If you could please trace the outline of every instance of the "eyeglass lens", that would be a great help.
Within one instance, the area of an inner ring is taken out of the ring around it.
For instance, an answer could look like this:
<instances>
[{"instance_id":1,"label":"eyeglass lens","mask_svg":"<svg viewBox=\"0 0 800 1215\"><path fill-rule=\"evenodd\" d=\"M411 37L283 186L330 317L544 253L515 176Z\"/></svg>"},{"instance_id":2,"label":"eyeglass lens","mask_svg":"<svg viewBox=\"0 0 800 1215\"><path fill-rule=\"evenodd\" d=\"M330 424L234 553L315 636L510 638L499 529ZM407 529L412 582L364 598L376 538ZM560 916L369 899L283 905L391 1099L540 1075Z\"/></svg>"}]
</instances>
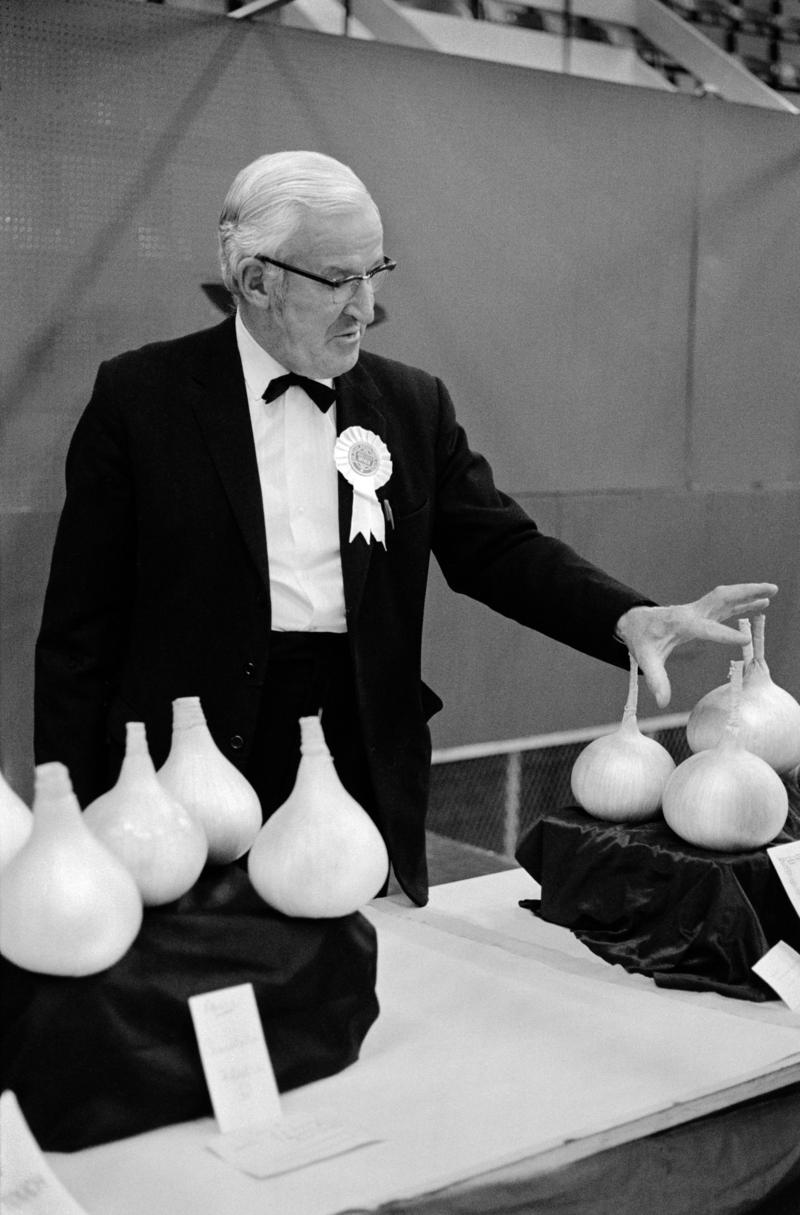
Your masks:
<instances>
[{"instance_id":1,"label":"eyeglass lens","mask_svg":"<svg viewBox=\"0 0 800 1215\"><path fill-rule=\"evenodd\" d=\"M340 298L353 298L364 282L371 289L373 293L377 293L388 278L389 267L381 267L366 276L348 280L332 289L334 294Z\"/></svg>"}]
</instances>

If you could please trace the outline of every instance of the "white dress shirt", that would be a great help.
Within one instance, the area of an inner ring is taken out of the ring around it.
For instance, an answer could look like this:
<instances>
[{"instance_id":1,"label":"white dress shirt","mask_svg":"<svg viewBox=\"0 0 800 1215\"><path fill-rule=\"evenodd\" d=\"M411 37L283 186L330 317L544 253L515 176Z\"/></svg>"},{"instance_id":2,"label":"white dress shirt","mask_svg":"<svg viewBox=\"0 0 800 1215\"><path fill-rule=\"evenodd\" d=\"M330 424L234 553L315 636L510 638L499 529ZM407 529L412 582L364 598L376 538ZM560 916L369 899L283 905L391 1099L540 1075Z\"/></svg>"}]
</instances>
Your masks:
<instances>
[{"instance_id":1,"label":"white dress shirt","mask_svg":"<svg viewBox=\"0 0 800 1215\"><path fill-rule=\"evenodd\" d=\"M236 337L245 380L259 473L267 537L273 630L346 632L344 596L340 555L337 472L333 455L336 436L335 404L323 414L302 389L294 385L269 405L261 398L269 382L287 371L256 342L236 313Z\"/></svg>"}]
</instances>

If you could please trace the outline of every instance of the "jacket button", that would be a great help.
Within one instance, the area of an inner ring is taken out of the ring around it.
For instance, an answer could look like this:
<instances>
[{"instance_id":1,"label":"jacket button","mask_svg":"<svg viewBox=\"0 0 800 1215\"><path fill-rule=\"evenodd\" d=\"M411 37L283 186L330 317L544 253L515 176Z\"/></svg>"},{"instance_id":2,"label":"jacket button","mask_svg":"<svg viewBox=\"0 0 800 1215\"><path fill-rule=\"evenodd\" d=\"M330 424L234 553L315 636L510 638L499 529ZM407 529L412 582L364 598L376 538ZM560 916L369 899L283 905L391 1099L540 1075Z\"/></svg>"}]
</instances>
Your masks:
<instances>
[{"instance_id":1,"label":"jacket button","mask_svg":"<svg viewBox=\"0 0 800 1215\"><path fill-rule=\"evenodd\" d=\"M229 744L232 750L237 751L241 750L244 745L244 740L242 736L238 734L236 734L230 737Z\"/></svg>"},{"instance_id":2,"label":"jacket button","mask_svg":"<svg viewBox=\"0 0 800 1215\"><path fill-rule=\"evenodd\" d=\"M244 664L244 673L246 677L251 678L255 673L256 669L256 665L254 661L249 661Z\"/></svg>"}]
</instances>

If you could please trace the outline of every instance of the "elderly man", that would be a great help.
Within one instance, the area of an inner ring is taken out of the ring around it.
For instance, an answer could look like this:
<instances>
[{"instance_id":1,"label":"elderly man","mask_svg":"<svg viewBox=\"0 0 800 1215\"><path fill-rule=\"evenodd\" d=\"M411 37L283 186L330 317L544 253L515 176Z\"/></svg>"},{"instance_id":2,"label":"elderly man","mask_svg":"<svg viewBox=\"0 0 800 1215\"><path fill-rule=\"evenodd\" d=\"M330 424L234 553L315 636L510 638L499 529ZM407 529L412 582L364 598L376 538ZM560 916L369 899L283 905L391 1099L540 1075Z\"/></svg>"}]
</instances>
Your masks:
<instances>
[{"instance_id":1,"label":"elderly man","mask_svg":"<svg viewBox=\"0 0 800 1215\"><path fill-rule=\"evenodd\" d=\"M219 233L223 276L237 303L236 316L209 330L127 353L104 364L68 451L66 500L59 528L36 653L36 759L66 762L83 804L113 783L121 758L126 720L144 720L154 761L162 762L169 748L171 700L197 694L218 747L251 779L267 816L289 795L298 763L298 717L319 711L341 780L379 824L399 883L417 904L428 897L424 830L430 762L429 718L442 704L420 679L422 618L429 559L433 553L450 585L523 624L598 658L624 666L631 649L660 705L670 699L664 661L674 646L691 637L741 645L741 635L721 621L764 608L777 588L766 583L718 588L693 604L662 608L604 574L560 541L541 534L520 507L496 488L487 461L470 450L443 383L423 371L360 351L377 292L395 268L385 254L380 213L362 182L344 165L318 153L286 152L262 157L237 175L223 207Z\"/></svg>"}]
</instances>

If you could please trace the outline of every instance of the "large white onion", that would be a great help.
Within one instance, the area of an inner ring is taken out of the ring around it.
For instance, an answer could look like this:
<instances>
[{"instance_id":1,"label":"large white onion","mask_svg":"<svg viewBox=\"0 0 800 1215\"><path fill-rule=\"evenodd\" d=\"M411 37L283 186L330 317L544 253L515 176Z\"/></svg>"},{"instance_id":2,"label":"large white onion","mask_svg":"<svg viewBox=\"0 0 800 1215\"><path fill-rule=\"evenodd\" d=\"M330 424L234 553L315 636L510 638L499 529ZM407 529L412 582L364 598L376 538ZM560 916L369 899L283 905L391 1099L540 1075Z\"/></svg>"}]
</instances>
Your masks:
<instances>
[{"instance_id":1,"label":"large white onion","mask_svg":"<svg viewBox=\"0 0 800 1215\"><path fill-rule=\"evenodd\" d=\"M765 615L755 617L752 628L752 652L749 659L746 652L739 715L739 741L745 748L765 761L779 773L787 773L800 762L800 705L792 695L773 682L764 654ZM694 753L714 746L720 741L725 729L731 702L731 687L730 682L712 690L699 700L691 712L686 729L688 745Z\"/></svg>"},{"instance_id":2,"label":"large white onion","mask_svg":"<svg viewBox=\"0 0 800 1215\"><path fill-rule=\"evenodd\" d=\"M578 756L571 771L571 788L578 805L597 819L614 822L632 822L650 819L658 813L665 784L676 764L663 746L640 732L637 717L638 691L638 667L631 655L628 696L621 722L617 729L592 741Z\"/></svg>"},{"instance_id":3,"label":"large white onion","mask_svg":"<svg viewBox=\"0 0 800 1215\"><path fill-rule=\"evenodd\" d=\"M97 840L85 823L65 766L54 762L36 767L33 826L29 839L0 875L0 952L11 962L30 971L63 976L82 976L99 972L114 964L126 953L139 931L144 909L135 881L115 856Z\"/></svg>"},{"instance_id":4,"label":"large white onion","mask_svg":"<svg viewBox=\"0 0 800 1215\"><path fill-rule=\"evenodd\" d=\"M208 851L205 833L197 819L169 793L158 780L147 746L145 727L142 722L129 722L126 727L126 752L118 779L114 787L91 803L84 809L84 819L96 837L112 851L131 873L141 893L145 906L161 905L179 898L192 887L203 869Z\"/></svg>"},{"instance_id":5,"label":"large white onion","mask_svg":"<svg viewBox=\"0 0 800 1215\"><path fill-rule=\"evenodd\" d=\"M289 916L317 918L341 916L355 911L378 893L387 877L389 860L384 840L371 818L339 782L318 717L301 717L301 758L294 787L287 801L265 821L248 856L248 872L254 888L267 903Z\"/></svg>"},{"instance_id":6,"label":"large white onion","mask_svg":"<svg viewBox=\"0 0 800 1215\"><path fill-rule=\"evenodd\" d=\"M0 871L17 853L27 840L31 832L33 823L31 812L25 803L7 782L1 770L0 772Z\"/></svg>"},{"instance_id":7,"label":"large white onion","mask_svg":"<svg viewBox=\"0 0 800 1215\"><path fill-rule=\"evenodd\" d=\"M259 799L249 782L218 748L210 732L198 697L184 697L173 700L173 726L171 747L167 760L157 773L159 780L167 791L192 813L202 825L208 842L208 860L213 863L224 864L234 861L249 849L261 826L263 817Z\"/></svg>"},{"instance_id":8,"label":"large white onion","mask_svg":"<svg viewBox=\"0 0 800 1215\"><path fill-rule=\"evenodd\" d=\"M663 816L675 833L686 841L699 847L723 851L742 851L760 847L772 841L782 828L788 815L788 794L783 781L766 761L743 747L738 734L743 662L733 662L731 666L730 708L722 737L716 745L691 756L678 766L666 784L663 799Z\"/></svg>"}]
</instances>

